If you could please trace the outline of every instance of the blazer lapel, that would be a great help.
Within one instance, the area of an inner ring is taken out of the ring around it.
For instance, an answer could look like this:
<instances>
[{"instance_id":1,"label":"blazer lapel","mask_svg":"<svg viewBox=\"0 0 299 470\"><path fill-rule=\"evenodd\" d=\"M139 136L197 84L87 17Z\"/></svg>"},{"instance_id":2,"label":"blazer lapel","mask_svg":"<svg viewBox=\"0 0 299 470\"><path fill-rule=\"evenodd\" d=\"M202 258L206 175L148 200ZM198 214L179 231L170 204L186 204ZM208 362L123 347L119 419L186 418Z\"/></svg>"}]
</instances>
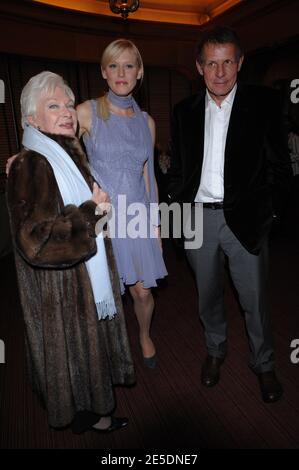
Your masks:
<instances>
[{"instance_id":1,"label":"blazer lapel","mask_svg":"<svg viewBox=\"0 0 299 470\"><path fill-rule=\"evenodd\" d=\"M225 156L225 162L235 153L234 150L240 150L244 144L243 133L246 129L246 124L245 124L247 120L246 116L248 111L248 108L246 100L246 96L243 85L238 83L238 84L234 101L232 108L228 130L226 139Z\"/></svg>"},{"instance_id":2,"label":"blazer lapel","mask_svg":"<svg viewBox=\"0 0 299 470\"><path fill-rule=\"evenodd\" d=\"M193 163L195 163L195 171L201 173L202 164L203 160L204 144L205 115L205 91L201 91L198 95L191 108L190 119L190 127L189 134L191 137L190 142L192 142L192 148L191 148Z\"/></svg>"}]
</instances>

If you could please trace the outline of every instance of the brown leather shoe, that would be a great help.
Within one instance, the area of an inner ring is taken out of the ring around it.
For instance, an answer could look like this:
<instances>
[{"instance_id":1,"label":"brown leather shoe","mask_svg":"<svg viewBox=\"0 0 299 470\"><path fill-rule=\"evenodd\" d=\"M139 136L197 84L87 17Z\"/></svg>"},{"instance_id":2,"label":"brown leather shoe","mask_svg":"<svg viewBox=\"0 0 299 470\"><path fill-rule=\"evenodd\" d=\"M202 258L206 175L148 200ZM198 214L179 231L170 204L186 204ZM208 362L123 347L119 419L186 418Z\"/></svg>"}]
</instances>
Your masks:
<instances>
[{"instance_id":1,"label":"brown leather shoe","mask_svg":"<svg viewBox=\"0 0 299 470\"><path fill-rule=\"evenodd\" d=\"M278 401L281 397L283 393L283 389L282 386L278 380L274 371L270 371L266 372L257 374L261 391L263 401L267 403L272 403Z\"/></svg>"},{"instance_id":2,"label":"brown leather shoe","mask_svg":"<svg viewBox=\"0 0 299 470\"><path fill-rule=\"evenodd\" d=\"M209 355L208 355L202 367L201 376L201 383L207 387L211 387L217 384L219 380L220 376L220 367L224 360L225 359L217 357Z\"/></svg>"}]
</instances>

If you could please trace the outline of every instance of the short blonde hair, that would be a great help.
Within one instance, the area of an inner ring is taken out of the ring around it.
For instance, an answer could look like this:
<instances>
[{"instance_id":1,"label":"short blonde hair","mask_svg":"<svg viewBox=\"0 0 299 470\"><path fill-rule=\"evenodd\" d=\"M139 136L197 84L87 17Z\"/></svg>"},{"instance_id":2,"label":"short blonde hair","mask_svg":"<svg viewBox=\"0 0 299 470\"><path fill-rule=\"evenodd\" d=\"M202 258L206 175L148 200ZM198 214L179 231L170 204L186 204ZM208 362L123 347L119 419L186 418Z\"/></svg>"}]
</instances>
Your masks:
<instances>
[{"instance_id":1,"label":"short blonde hair","mask_svg":"<svg viewBox=\"0 0 299 470\"><path fill-rule=\"evenodd\" d=\"M42 94L47 94L51 95L57 87L61 88L75 103L75 97L73 92L61 76L55 73L48 71L44 71L36 75L31 78L24 87L22 91L20 100L21 108L21 119L23 130L27 122L27 118L30 116L35 116L38 102Z\"/></svg>"},{"instance_id":2,"label":"short blonde hair","mask_svg":"<svg viewBox=\"0 0 299 470\"><path fill-rule=\"evenodd\" d=\"M141 71L141 76L140 83L142 83L144 73L144 69L143 62L141 55L138 49L134 43L127 39L121 38L114 41L107 46L104 51L101 58L101 69L105 69L109 63L118 58L124 51L128 50L134 53L136 57L137 65ZM98 113L102 119L107 120L110 116L108 104L106 96L102 96L104 97L99 98L97 107Z\"/></svg>"},{"instance_id":3,"label":"short blonde hair","mask_svg":"<svg viewBox=\"0 0 299 470\"><path fill-rule=\"evenodd\" d=\"M144 69L141 55L138 49L134 43L127 39L121 38L114 41L107 46L104 51L101 58L101 66L104 70L110 62L118 58L124 51L129 50L135 54L138 67L142 70L142 79L143 77Z\"/></svg>"}]
</instances>

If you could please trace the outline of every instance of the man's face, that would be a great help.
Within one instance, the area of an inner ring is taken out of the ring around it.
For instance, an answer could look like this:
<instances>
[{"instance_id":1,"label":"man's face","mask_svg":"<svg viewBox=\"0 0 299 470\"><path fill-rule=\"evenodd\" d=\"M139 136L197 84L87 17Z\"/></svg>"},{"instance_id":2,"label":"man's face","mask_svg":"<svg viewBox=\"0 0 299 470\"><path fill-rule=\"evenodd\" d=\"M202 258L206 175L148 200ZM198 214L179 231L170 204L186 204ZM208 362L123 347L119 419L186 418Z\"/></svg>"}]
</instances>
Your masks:
<instances>
[{"instance_id":1,"label":"man's face","mask_svg":"<svg viewBox=\"0 0 299 470\"><path fill-rule=\"evenodd\" d=\"M236 83L237 78L237 74L241 67L243 60L243 56L238 58L236 45L229 43L219 44L207 43L203 49L203 59L202 63L196 62L197 69L204 79L206 86L212 97L219 105L230 92Z\"/></svg>"}]
</instances>

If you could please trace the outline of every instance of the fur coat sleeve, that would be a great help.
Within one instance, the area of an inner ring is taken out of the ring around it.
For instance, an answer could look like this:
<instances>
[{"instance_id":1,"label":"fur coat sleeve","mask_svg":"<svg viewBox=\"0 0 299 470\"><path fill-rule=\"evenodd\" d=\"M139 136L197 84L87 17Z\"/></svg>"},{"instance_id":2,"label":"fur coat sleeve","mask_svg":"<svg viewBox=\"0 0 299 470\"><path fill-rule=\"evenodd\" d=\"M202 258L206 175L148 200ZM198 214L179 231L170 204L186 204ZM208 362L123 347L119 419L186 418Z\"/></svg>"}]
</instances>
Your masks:
<instances>
[{"instance_id":1,"label":"fur coat sleeve","mask_svg":"<svg viewBox=\"0 0 299 470\"><path fill-rule=\"evenodd\" d=\"M96 204L91 200L85 202L79 207L72 205L64 206L51 166L43 156L33 151L23 150L12 165L8 181L8 203L11 215L11 222L16 248L23 258L32 265L43 267L64 267L71 266L86 259L95 253L96 248L95 235L95 225L100 217L95 215ZM69 148L63 145L66 151L70 154L84 176L88 181L88 174L79 157L73 144L74 139L65 139ZM78 158L73 158L75 153Z\"/></svg>"}]
</instances>

